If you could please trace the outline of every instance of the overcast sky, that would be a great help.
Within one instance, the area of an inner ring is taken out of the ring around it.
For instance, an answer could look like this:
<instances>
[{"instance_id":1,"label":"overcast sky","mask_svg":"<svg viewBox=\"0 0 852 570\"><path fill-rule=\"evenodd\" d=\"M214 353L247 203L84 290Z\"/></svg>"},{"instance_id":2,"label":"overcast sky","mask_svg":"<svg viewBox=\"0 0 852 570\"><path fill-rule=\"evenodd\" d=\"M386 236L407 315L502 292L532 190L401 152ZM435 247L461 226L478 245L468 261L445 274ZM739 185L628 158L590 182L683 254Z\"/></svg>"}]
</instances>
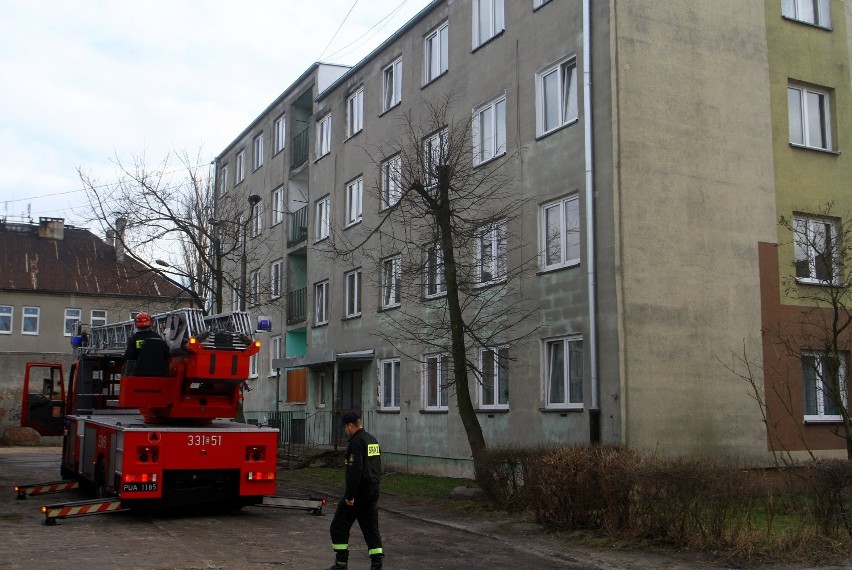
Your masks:
<instances>
[{"instance_id":1,"label":"overcast sky","mask_svg":"<svg viewBox=\"0 0 852 570\"><path fill-rule=\"evenodd\" d=\"M0 216L16 222L25 217L62 217L72 224L80 220L73 210L85 203L77 167L95 175L102 183L116 179L111 161L116 155L126 162L144 154L149 163L157 164L173 149L196 155L200 148L208 163L316 60L351 65L359 61L430 2L426 0L245 0L239 2L215 0L0 0L0 209Z\"/></svg>"}]
</instances>

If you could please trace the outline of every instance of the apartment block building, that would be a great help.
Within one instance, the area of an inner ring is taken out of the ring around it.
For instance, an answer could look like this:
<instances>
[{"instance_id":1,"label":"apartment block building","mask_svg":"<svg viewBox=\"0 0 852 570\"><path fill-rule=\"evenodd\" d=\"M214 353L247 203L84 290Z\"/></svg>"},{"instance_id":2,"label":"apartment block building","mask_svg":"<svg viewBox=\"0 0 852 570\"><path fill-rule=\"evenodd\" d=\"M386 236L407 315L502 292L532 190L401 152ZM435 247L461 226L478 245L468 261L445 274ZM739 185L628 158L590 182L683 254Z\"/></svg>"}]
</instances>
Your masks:
<instances>
[{"instance_id":1,"label":"apartment block building","mask_svg":"<svg viewBox=\"0 0 852 570\"><path fill-rule=\"evenodd\" d=\"M601 2L556 0L435 1L352 68L313 65L218 156L217 194L254 218L234 218L251 229L245 254L249 310L274 322L245 401L246 415L283 410L299 413L313 440L335 440L334 418L344 411L357 410L380 440L389 466L447 474L470 474L470 451L456 407L455 387L446 385L447 354L438 341L445 298L440 261L424 236L413 231L409 240L422 247L422 262L412 264L375 237L380 227L399 237L420 220L394 219L408 195L396 176L407 150L427 161L449 136L447 126L468 124L471 171L499 174L501 187L480 204L493 209L493 223L476 231L473 249L457 252L476 272L474 290L500 291L487 306L493 321L517 308L516 298L529 307L510 341L469 342L472 402L488 445L614 442L670 455L742 455L764 462L778 441L769 436L749 384L731 370L737 351L765 360L771 347L763 341L770 309L791 304L779 277L791 273L796 253L778 218L807 212L830 199L850 212L842 144L848 119L850 77L846 3L836 0ZM825 436L837 418L827 418L813 442L828 454L845 447ZM432 334L430 342L400 327L402 313ZM297 137L277 134L299 132L305 141L296 160ZM257 210L246 205L251 195L262 198ZM756 370L755 384L763 389L763 369ZM790 126L796 108L803 125ZM434 124L436 107L446 125ZM239 275L238 262L225 269Z\"/></svg>"}]
</instances>

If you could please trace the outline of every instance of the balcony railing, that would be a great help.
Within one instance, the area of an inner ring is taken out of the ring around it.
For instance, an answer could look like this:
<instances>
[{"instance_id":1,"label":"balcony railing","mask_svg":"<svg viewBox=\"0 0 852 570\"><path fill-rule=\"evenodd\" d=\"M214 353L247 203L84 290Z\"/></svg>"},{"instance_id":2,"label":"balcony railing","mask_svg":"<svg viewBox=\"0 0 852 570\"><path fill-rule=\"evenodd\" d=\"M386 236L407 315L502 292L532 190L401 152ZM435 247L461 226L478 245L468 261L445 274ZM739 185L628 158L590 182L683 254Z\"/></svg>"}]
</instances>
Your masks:
<instances>
[{"instance_id":1,"label":"balcony railing","mask_svg":"<svg viewBox=\"0 0 852 570\"><path fill-rule=\"evenodd\" d=\"M307 287L298 289L289 292L287 296L287 324L293 324L298 323L306 320L306 313Z\"/></svg>"},{"instance_id":2,"label":"balcony railing","mask_svg":"<svg viewBox=\"0 0 852 570\"><path fill-rule=\"evenodd\" d=\"M308 157L309 145L309 127L307 127L293 137L292 154L291 168L295 168L305 161Z\"/></svg>"},{"instance_id":3,"label":"balcony railing","mask_svg":"<svg viewBox=\"0 0 852 570\"><path fill-rule=\"evenodd\" d=\"M287 245L290 246L305 240L307 237L307 217L308 207L305 206L289 214L289 219L288 238Z\"/></svg>"}]
</instances>

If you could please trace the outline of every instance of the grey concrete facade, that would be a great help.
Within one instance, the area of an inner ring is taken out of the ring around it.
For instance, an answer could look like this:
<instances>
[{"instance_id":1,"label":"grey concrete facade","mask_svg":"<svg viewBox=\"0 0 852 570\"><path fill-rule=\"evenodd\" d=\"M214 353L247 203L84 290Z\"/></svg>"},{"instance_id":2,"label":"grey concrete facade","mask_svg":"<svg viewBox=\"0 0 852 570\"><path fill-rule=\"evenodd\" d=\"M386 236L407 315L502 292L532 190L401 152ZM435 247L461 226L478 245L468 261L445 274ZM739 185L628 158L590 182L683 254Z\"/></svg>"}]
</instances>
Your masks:
<instances>
[{"instance_id":1,"label":"grey concrete facade","mask_svg":"<svg viewBox=\"0 0 852 570\"><path fill-rule=\"evenodd\" d=\"M773 238L775 220L764 3L718 2L590 2L589 37L584 38L584 2L505 1L502 31L475 47L472 3L437 0L368 57L312 93L308 161L297 166L285 160L250 174L232 192L242 200L252 192L268 200L275 187L285 187L285 215L280 228L272 227L248 246L261 251L253 265L268 275L267 260L284 259L286 287L280 299L263 295L251 312L274 315L275 330L268 338L281 337L281 379L274 375L273 355L262 353L254 390L245 398L249 412L293 410L311 417L351 408L360 410L380 441L390 466L453 475L470 473L470 452L452 394L444 412L425 405L424 347L402 341L395 347L378 337L392 320L380 301L380 258L389 253L367 247L346 257L328 257L330 239L354 242L385 215L375 193L380 186L380 162L394 153L394 141L403 134L402 116L424 124L429 102L453 95L449 113L454 121L470 121L483 104L505 96L505 174L521 207L509 230L509 266L518 266L541 257L543 207L575 198L580 222L579 259L552 268L536 261L511 287L536 303L531 334L509 347L509 405L498 409L475 405L488 445L606 442L668 454L736 454L763 459L767 435L747 390L721 363L738 346L759 347L761 327L757 243ZM546 374L549 342L582 340L582 400L578 406L548 406ZM576 69L576 118L542 133L542 76L563 63ZM270 128L281 113L291 114L313 67L218 157L219 165L232 164L241 148L249 148L256 133ZM447 25L447 70L427 81L428 38ZM399 358L399 409L383 409L381 364ZM384 83L389 66L401 58L402 101L384 110ZM347 226L346 185L363 177L363 209L360 223ZM362 272L359 315L345 316L346 273L358 269ZM363 90L363 129L347 133L348 99ZM288 398L287 369L307 369L303 400ZM297 211L308 206L306 239L292 245L287 236ZM332 231L328 239L317 239L317 207L328 196ZM316 285L328 282L328 321L316 322ZM327 155L318 151L321 124L330 116L331 128ZM594 258L587 251L587 210L594 212ZM291 294L304 296L303 315L294 318ZM597 352L591 355L590 313L595 316ZM592 163L587 161L586 127L590 127ZM594 283L595 303L590 312L589 282Z\"/></svg>"}]
</instances>

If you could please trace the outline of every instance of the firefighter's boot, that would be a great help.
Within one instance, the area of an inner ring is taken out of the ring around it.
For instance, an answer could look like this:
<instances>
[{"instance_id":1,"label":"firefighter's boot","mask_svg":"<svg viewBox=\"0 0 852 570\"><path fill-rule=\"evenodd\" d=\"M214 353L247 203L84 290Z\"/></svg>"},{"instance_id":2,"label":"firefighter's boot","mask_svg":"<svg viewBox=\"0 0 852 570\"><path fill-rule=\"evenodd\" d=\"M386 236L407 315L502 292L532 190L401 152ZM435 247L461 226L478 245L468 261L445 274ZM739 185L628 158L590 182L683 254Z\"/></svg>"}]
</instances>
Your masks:
<instances>
[{"instance_id":1,"label":"firefighter's boot","mask_svg":"<svg viewBox=\"0 0 852 570\"><path fill-rule=\"evenodd\" d=\"M376 554L370 556L371 562L370 570L381 570L383 566L383 562L384 554Z\"/></svg>"},{"instance_id":2,"label":"firefighter's boot","mask_svg":"<svg viewBox=\"0 0 852 570\"><path fill-rule=\"evenodd\" d=\"M349 553L348 549L341 549L339 550L335 549L335 563L327 570L340 570L348 568L348 561Z\"/></svg>"}]
</instances>

